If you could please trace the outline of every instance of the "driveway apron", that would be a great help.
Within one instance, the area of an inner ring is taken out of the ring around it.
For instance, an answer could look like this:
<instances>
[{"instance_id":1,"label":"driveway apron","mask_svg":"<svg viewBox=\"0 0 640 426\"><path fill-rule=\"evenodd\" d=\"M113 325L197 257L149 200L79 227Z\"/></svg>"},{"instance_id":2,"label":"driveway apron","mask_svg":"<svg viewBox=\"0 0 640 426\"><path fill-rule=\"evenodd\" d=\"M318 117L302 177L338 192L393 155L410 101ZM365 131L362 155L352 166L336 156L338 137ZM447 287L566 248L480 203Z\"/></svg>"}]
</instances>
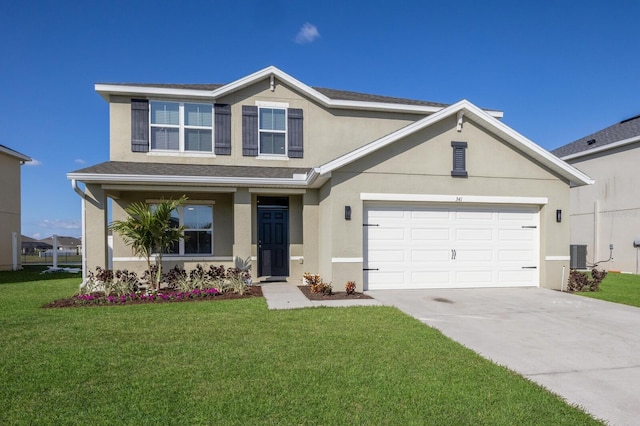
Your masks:
<instances>
[{"instance_id":1,"label":"driveway apron","mask_svg":"<svg viewBox=\"0 0 640 426\"><path fill-rule=\"evenodd\" d=\"M386 305L394 306L485 357L518 373L543 386L598 418L615 425L640 425L640 309L540 288L488 288L483 289L385 290L368 291L369 295Z\"/></svg>"}]
</instances>

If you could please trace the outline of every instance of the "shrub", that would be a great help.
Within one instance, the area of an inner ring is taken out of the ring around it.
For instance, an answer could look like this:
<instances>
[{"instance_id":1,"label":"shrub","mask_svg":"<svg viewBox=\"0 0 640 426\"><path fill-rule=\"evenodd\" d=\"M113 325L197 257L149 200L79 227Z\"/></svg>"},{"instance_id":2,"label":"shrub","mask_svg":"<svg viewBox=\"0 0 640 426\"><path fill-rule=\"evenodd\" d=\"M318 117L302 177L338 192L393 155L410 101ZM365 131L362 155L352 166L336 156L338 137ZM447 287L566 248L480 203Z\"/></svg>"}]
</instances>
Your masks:
<instances>
[{"instance_id":1,"label":"shrub","mask_svg":"<svg viewBox=\"0 0 640 426\"><path fill-rule=\"evenodd\" d=\"M568 283L567 291L571 292L584 291L599 291L601 282L607 276L607 271L594 269L591 270L591 279L587 274L574 269L570 273Z\"/></svg>"},{"instance_id":2,"label":"shrub","mask_svg":"<svg viewBox=\"0 0 640 426\"><path fill-rule=\"evenodd\" d=\"M313 274L306 272L303 275L305 282L309 287L311 292L314 293L332 294L332 287L331 283L325 283L322 279L319 274Z\"/></svg>"},{"instance_id":3,"label":"shrub","mask_svg":"<svg viewBox=\"0 0 640 426\"><path fill-rule=\"evenodd\" d=\"M89 272L86 283L81 286L80 291L81 294L88 294L101 292L108 296L114 295L119 296L137 291L139 281L135 272L130 272L126 270L122 271L118 270L114 272L108 269L104 269L100 267L96 267L96 273Z\"/></svg>"},{"instance_id":4,"label":"shrub","mask_svg":"<svg viewBox=\"0 0 640 426\"><path fill-rule=\"evenodd\" d=\"M355 293L356 285L355 281L348 281L346 285L345 286L345 290L347 294L348 295L352 295Z\"/></svg>"}]
</instances>

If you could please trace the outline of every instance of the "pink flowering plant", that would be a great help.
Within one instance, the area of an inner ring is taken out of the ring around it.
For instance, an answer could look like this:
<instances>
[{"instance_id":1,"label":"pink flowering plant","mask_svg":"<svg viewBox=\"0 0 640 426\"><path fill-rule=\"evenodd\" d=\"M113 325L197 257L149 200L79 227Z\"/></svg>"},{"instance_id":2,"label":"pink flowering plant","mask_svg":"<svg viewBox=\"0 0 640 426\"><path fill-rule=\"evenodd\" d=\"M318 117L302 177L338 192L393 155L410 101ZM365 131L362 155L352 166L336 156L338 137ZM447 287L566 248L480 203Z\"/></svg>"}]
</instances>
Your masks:
<instances>
[{"instance_id":1,"label":"pink flowering plant","mask_svg":"<svg viewBox=\"0 0 640 426\"><path fill-rule=\"evenodd\" d=\"M75 296L76 300L78 304L87 305L116 304L124 304L134 302L169 302L190 300L199 299L204 299L217 296L220 292L215 288L208 288L204 289L195 289L187 292L175 291L169 291L157 292L153 291L147 292L140 291L127 294L106 296L104 293L97 293L79 294Z\"/></svg>"}]
</instances>

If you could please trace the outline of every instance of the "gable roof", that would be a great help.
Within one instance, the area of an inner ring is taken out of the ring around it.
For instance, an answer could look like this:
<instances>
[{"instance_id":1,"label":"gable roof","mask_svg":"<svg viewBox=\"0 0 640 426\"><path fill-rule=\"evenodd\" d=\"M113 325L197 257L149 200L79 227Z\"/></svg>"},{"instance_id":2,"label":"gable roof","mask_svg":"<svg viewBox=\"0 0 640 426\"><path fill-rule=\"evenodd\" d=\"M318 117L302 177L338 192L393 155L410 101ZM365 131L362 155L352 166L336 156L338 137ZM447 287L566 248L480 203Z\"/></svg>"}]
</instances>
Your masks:
<instances>
[{"instance_id":1,"label":"gable roof","mask_svg":"<svg viewBox=\"0 0 640 426\"><path fill-rule=\"evenodd\" d=\"M32 160L31 158L27 156L0 144L0 153L3 153L15 158L19 160L27 162Z\"/></svg>"},{"instance_id":2,"label":"gable roof","mask_svg":"<svg viewBox=\"0 0 640 426\"><path fill-rule=\"evenodd\" d=\"M613 125L558 148L551 152L564 160L567 160L614 148L620 146L640 141L640 115L622 121Z\"/></svg>"},{"instance_id":3,"label":"gable roof","mask_svg":"<svg viewBox=\"0 0 640 426\"><path fill-rule=\"evenodd\" d=\"M395 142L453 115L463 114L462 116L471 118L476 123L502 138L516 149L550 169L568 180L572 186L580 186L595 183L591 178L549 152L493 117L485 111L477 107L467 100L462 100L454 104L392 133L331 161L321 166L317 170L320 176L326 176L335 170L359 159Z\"/></svg>"},{"instance_id":4,"label":"gable roof","mask_svg":"<svg viewBox=\"0 0 640 426\"><path fill-rule=\"evenodd\" d=\"M448 106L446 104L401 98L322 88L315 88L307 85L273 66L270 66L261 70L227 84L175 84L99 83L95 85L95 90L108 100L108 94L145 95L168 96L216 99L229 94L267 78L281 81L303 93L326 107L332 108L403 112L424 114L436 112ZM497 118L502 118L503 112L494 110L487 110L488 113Z\"/></svg>"}]
</instances>

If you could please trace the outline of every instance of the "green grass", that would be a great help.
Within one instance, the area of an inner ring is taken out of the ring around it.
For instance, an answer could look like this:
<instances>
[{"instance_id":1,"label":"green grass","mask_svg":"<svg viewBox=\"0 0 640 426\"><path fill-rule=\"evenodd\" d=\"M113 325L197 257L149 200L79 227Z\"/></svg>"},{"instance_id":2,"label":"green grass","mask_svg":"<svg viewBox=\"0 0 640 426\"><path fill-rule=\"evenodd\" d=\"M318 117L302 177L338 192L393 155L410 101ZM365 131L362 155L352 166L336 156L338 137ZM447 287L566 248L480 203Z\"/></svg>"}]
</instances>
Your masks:
<instances>
[{"instance_id":1,"label":"green grass","mask_svg":"<svg viewBox=\"0 0 640 426\"><path fill-rule=\"evenodd\" d=\"M57 278L34 281L6 278L23 273L0 273L0 424L241 424L518 424L598 424L595 420L524 378L491 363L392 307L323 308L269 312L263 299L84 308L42 309L43 304L75 293L79 278Z\"/></svg>"},{"instance_id":2,"label":"green grass","mask_svg":"<svg viewBox=\"0 0 640 426\"><path fill-rule=\"evenodd\" d=\"M608 273L601 285L600 291L596 292L584 292L576 293L584 296L633 306L640 307L640 275Z\"/></svg>"}]
</instances>

